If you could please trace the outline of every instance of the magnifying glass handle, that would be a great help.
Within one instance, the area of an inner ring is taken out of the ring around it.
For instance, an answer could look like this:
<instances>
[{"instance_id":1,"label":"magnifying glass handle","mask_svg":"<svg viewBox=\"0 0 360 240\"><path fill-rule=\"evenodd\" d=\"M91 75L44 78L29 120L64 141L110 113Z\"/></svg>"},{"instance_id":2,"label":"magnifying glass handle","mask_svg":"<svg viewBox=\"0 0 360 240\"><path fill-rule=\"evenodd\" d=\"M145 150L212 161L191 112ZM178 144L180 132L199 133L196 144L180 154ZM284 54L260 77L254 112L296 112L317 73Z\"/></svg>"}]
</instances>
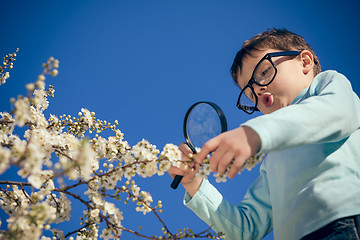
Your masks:
<instances>
[{"instance_id":1,"label":"magnifying glass handle","mask_svg":"<svg viewBox=\"0 0 360 240\"><path fill-rule=\"evenodd\" d=\"M171 184L171 188L176 189L177 189L177 188L181 181L183 177L184 176L178 175L176 175Z\"/></svg>"},{"instance_id":2,"label":"magnifying glass handle","mask_svg":"<svg viewBox=\"0 0 360 240\"><path fill-rule=\"evenodd\" d=\"M181 181L183 177L182 175L176 175L173 180L171 184L171 186L173 189L177 189L177 188ZM197 153L195 147L193 147L193 145L189 143L188 139L186 139L186 143L193 153L195 154Z\"/></svg>"}]
</instances>

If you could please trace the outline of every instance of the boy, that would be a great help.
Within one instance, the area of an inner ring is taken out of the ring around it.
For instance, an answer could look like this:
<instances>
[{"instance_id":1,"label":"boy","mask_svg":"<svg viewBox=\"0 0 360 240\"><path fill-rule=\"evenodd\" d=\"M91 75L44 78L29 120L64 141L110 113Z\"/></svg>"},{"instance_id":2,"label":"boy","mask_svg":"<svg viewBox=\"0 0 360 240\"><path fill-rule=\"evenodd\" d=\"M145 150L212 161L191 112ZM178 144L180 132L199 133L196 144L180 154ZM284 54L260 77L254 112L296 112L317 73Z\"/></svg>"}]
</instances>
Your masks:
<instances>
[{"instance_id":1,"label":"boy","mask_svg":"<svg viewBox=\"0 0 360 240\"><path fill-rule=\"evenodd\" d=\"M320 73L320 63L313 51L303 38L286 30L270 29L244 43L234 60L231 70L233 80L242 89L236 106L249 114L259 110L265 115L247 121L238 128L224 133L208 141L197 155L195 160L200 164L211 151L210 166L212 171L223 174L230 163L232 163L228 176L232 179L247 159L257 153L268 153L260 168L260 175L250 188L242 201L236 206L229 203L221 195L206 179L202 179L195 175L197 167L187 170L172 167L169 171L170 175L184 175L182 183L187 192L184 200L185 204L216 231L225 233L226 239L261 239L273 230L275 239L359 239L360 229L360 100L352 90L350 83L344 76L334 71L327 71ZM185 144L180 144L184 161L191 152Z\"/></svg>"}]
</instances>

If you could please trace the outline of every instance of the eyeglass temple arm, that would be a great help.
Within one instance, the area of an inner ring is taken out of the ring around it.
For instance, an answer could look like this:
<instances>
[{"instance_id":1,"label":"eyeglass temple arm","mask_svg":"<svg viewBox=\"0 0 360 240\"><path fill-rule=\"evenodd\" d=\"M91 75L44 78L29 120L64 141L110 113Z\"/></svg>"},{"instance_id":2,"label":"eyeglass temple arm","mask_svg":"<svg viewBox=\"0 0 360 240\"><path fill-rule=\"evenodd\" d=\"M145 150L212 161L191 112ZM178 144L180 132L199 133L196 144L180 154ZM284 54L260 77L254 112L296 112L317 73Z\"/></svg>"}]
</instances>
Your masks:
<instances>
[{"instance_id":1,"label":"eyeglass temple arm","mask_svg":"<svg viewBox=\"0 0 360 240\"><path fill-rule=\"evenodd\" d=\"M301 53L301 51L286 51L284 52L280 52L270 53L269 56L272 57L282 56L297 55ZM318 64L318 62L314 57L314 63L317 64Z\"/></svg>"}]
</instances>

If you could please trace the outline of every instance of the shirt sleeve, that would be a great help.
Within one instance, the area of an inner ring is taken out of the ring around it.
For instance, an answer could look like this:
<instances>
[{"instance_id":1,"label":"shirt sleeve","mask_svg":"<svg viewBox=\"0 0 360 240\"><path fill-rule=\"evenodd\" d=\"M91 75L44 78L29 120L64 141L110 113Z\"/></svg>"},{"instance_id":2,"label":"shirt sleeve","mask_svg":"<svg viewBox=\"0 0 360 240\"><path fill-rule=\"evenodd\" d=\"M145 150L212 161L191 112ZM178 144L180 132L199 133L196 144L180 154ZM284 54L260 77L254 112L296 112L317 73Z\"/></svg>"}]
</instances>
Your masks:
<instances>
[{"instance_id":1,"label":"shirt sleeve","mask_svg":"<svg viewBox=\"0 0 360 240\"><path fill-rule=\"evenodd\" d=\"M297 147L309 144L327 142L334 142L346 138L360 126L360 106L359 99L353 91L350 83L346 77L334 71L326 71L316 76L304 97L299 102L278 110L270 114L264 115L250 120L243 124L250 127L257 132L261 140L261 148L259 152L263 153Z\"/></svg>"},{"instance_id":2,"label":"shirt sleeve","mask_svg":"<svg viewBox=\"0 0 360 240\"><path fill-rule=\"evenodd\" d=\"M270 203L270 199L265 169L261 167L260 170L260 175L249 189L243 200L237 205L232 204L223 198L221 194L217 191L215 187L210 184L205 178L198 192L191 198L187 192L185 195L184 204L196 214L205 222L215 230L213 231L225 233L226 239L261 239L272 231L272 209Z\"/></svg>"}]
</instances>

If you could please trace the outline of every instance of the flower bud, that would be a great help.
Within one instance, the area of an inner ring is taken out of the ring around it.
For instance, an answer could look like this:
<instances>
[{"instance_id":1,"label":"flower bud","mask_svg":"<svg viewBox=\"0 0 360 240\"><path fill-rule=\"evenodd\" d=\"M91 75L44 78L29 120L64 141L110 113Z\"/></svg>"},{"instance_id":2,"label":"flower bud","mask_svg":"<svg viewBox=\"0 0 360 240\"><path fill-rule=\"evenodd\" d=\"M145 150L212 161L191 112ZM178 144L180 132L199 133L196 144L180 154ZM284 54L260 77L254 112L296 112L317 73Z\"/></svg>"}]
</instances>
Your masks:
<instances>
[{"instance_id":1,"label":"flower bud","mask_svg":"<svg viewBox=\"0 0 360 240\"><path fill-rule=\"evenodd\" d=\"M38 76L38 81L44 81L45 80L45 76L42 74Z\"/></svg>"},{"instance_id":2,"label":"flower bud","mask_svg":"<svg viewBox=\"0 0 360 240\"><path fill-rule=\"evenodd\" d=\"M56 77L58 74L58 70L57 69L53 69L51 72L51 76L54 77Z\"/></svg>"},{"instance_id":3,"label":"flower bud","mask_svg":"<svg viewBox=\"0 0 360 240\"><path fill-rule=\"evenodd\" d=\"M32 83L26 85L26 89L29 91L33 91L35 89L35 85Z\"/></svg>"},{"instance_id":4,"label":"flower bud","mask_svg":"<svg viewBox=\"0 0 360 240\"><path fill-rule=\"evenodd\" d=\"M55 59L53 63L53 67L55 68L59 68L59 60Z\"/></svg>"}]
</instances>

